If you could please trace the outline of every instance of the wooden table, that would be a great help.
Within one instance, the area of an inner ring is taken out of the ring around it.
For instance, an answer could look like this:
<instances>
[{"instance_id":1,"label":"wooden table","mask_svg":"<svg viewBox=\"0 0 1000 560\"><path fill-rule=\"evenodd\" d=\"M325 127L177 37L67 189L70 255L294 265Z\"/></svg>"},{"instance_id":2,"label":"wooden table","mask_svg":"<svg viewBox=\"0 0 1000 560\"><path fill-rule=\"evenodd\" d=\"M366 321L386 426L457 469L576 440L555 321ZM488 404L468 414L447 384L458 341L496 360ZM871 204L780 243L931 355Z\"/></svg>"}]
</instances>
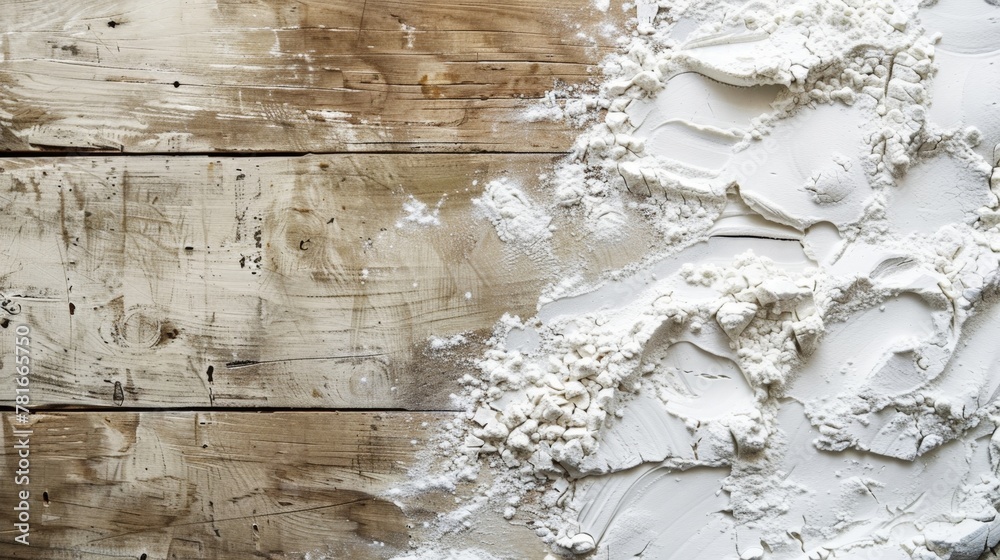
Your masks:
<instances>
[{"instance_id":1,"label":"wooden table","mask_svg":"<svg viewBox=\"0 0 1000 560\"><path fill-rule=\"evenodd\" d=\"M0 476L0 557L47 559L390 558L429 537L422 524L455 506L448 492L430 493L402 508L384 493L402 482L442 423L459 414L449 396L503 312L532 316L540 290L553 278L527 255L510 252L471 207L487 179L505 176L537 189L537 177L567 152L577 131L563 122L529 120L524 115L553 87L591 87L628 14L617 5L602 13L585 0L426 1L268 0L102 1L0 1L0 289L21 312L0 314L1 405L4 443ZM453 538L517 557L542 557L545 548L529 529L484 515L473 533ZM27 326L30 363L29 418L15 416L18 326ZM395 227L409 197L440 208L442 226L427 229ZM469 333L470 344L454 352L430 352L427 337ZM30 483L17 484L19 434L30 429ZM15 542L20 491L28 491L29 546Z\"/></svg>"}]
</instances>

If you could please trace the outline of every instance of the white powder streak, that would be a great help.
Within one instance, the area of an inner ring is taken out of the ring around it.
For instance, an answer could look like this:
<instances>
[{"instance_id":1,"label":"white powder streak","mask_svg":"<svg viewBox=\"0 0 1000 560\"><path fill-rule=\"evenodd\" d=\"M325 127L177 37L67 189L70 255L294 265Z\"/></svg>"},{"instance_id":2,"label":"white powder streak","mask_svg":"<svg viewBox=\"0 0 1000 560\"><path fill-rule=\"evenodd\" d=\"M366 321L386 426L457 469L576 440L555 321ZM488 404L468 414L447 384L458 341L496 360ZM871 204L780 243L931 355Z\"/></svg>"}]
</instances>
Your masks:
<instances>
[{"instance_id":1,"label":"white powder streak","mask_svg":"<svg viewBox=\"0 0 1000 560\"><path fill-rule=\"evenodd\" d=\"M439 217L440 207L444 201L443 197L433 210L425 203L411 196L403 205L404 214L396 223L396 228L403 228L409 225L421 227L428 227L442 225Z\"/></svg>"},{"instance_id":2,"label":"white powder streak","mask_svg":"<svg viewBox=\"0 0 1000 560\"><path fill-rule=\"evenodd\" d=\"M552 236L550 229L551 217L541 208L533 203L523 190L505 178L487 182L483 195L473 201L476 206L492 223L500 239L505 242L524 247L533 247L540 244L544 245Z\"/></svg>"}]
</instances>

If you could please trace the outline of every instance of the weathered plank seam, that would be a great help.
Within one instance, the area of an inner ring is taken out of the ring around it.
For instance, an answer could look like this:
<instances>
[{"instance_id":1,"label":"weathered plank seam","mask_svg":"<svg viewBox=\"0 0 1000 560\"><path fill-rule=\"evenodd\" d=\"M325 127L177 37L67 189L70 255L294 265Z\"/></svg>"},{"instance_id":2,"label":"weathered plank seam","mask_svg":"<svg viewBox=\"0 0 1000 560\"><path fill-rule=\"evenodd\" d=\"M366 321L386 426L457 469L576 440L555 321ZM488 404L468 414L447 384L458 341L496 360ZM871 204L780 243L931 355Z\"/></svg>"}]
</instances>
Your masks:
<instances>
[{"instance_id":1,"label":"weathered plank seam","mask_svg":"<svg viewBox=\"0 0 1000 560\"><path fill-rule=\"evenodd\" d=\"M316 156L342 156L385 155L416 156L426 155L473 156L488 154L497 156L548 155L554 156L569 155L571 151L508 151L488 152L480 150L472 151L420 150L420 145L442 144L461 145L465 142L449 142L416 144L405 142L360 142L357 144L400 144L411 146L410 150L309 151L302 152L270 151L198 151L174 152L128 152L93 149L37 151L0 151L0 160L39 158L91 158L97 156L132 157L214 157L237 158L286 158Z\"/></svg>"},{"instance_id":2,"label":"weathered plank seam","mask_svg":"<svg viewBox=\"0 0 1000 560\"><path fill-rule=\"evenodd\" d=\"M463 413L461 409L420 409L388 408L346 408L312 407L224 407L198 406L176 407L102 407L94 406L69 408L73 405L41 405L31 409L36 414L91 413L148 413L209 412L226 414L237 413L262 414L271 413L325 413L329 412L338 413L357 413L368 414L375 413L442 414ZM8 406L1 406L0 413L13 412L15 408Z\"/></svg>"}]
</instances>

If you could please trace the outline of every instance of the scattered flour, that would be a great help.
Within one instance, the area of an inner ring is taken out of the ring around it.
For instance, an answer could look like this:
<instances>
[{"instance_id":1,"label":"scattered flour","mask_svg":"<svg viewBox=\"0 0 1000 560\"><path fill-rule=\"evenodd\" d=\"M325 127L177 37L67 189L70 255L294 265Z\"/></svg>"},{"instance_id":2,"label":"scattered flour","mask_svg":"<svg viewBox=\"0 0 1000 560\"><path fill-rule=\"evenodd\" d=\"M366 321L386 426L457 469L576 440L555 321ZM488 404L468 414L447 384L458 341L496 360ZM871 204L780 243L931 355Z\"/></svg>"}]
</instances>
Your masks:
<instances>
[{"instance_id":1,"label":"scattered flour","mask_svg":"<svg viewBox=\"0 0 1000 560\"><path fill-rule=\"evenodd\" d=\"M534 204L521 188L504 177L487 183L481 196L473 201L475 205L492 223L500 239L504 242L526 248L536 247L540 245L545 245L552 236L552 218L544 209Z\"/></svg>"},{"instance_id":2,"label":"scattered flour","mask_svg":"<svg viewBox=\"0 0 1000 560\"><path fill-rule=\"evenodd\" d=\"M498 560L497 557L481 549L469 549L461 550L428 548L430 549L423 549L413 553L394 557L393 560Z\"/></svg>"},{"instance_id":3,"label":"scattered flour","mask_svg":"<svg viewBox=\"0 0 1000 560\"><path fill-rule=\"evenodd\" d=\"M457 334L450 337L446 337L444 338L435 336L429 337L428 344L429 348L433 350L444 350L458 346L467 342L468 340L463 334Z\"/></svg>"},{"instance_id":4,"label":"scattered flour","mask_svg":"<svg viewBox=\"0 0 1000 560\"><path fill-rule=\"evenodd\" d=\"M403 205L404 214L396 223L396 228L402 228L409 226L428 227L442 225L439 216L440 209L446 198L441 199L434 208L430 208L427 204L419 200L412 196Z\"/></svg>"}]
</instances>

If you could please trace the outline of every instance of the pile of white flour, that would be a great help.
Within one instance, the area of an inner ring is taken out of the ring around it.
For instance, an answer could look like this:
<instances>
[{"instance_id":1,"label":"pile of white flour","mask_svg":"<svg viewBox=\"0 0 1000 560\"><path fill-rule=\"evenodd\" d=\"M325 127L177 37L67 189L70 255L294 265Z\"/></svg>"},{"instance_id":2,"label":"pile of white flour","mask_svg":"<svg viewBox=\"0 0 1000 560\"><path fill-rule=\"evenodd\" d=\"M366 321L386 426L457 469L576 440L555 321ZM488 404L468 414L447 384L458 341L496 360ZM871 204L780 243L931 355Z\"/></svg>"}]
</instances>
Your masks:
<instances>
[{"instance_id":1,"label":"pile of white flour","mask_svg":"<svg viewBox=\"0 0 1000 560\"><path fill-rule=\"evenodd\" d=\"M994 179L1000 141L1000 40L989 39L1000 8L983 0L895 2L881 0L706 2L639 2L633 33L623 36L621 53L606 60L600 93L546 106L546 114L594 124L582 130L569 157L544 178L542 202L502 178L488 184L477 204L512 250L533 251L552 242L553 220L572 224L588 242L615 247L639 221L658 239L644 260L588 286L570 278L546 291L533 318L504 317L459 398L468 412L442 436L457 472L472 479L478 464L491 472L487 500L511 520L529 524L556 556L741 559L786 558L976 559L1000 541L1000 400L1000 346L993 339L1000 326L1000 174Z\"/></svg>"}]
</instances>

